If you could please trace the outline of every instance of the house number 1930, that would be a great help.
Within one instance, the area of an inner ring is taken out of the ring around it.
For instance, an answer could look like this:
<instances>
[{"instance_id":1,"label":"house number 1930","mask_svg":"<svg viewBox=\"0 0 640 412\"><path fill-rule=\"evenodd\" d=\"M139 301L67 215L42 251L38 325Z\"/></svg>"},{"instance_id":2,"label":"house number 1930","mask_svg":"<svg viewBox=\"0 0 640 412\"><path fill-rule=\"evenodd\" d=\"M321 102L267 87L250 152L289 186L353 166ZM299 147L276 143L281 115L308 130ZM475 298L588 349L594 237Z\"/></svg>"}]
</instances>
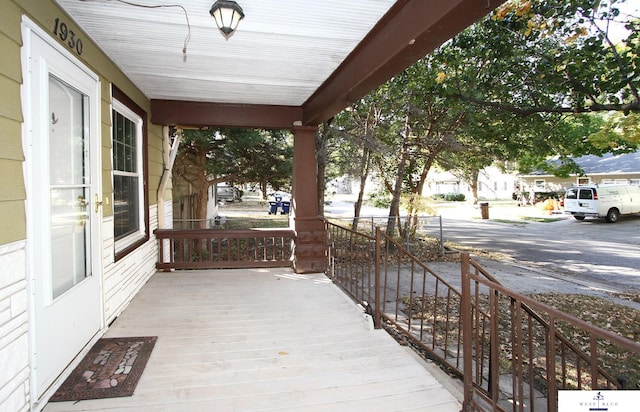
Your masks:
<instances>
[{"instance_id":1,"label":"house number 1930","mask_svg":"<svg viewBox=\"0 0 640 412\"><path fill-rule=\"evenodd\" d=\"M76 37L76 33L68 27L65 22L61 22L59 18L56 18L53 33L57 36L79 55L81 55L83 51L83 45L82 40Z\"/></svg>"}]
</instances>

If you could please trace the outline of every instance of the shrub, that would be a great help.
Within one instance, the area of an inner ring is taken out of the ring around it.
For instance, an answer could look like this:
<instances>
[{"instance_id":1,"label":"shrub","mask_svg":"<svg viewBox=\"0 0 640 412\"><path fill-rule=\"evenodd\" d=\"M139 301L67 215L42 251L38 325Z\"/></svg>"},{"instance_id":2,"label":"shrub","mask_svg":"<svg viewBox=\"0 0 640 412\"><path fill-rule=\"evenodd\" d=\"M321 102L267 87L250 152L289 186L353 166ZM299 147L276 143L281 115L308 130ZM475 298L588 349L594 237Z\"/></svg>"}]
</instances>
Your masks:
<instances>
[{"instance_id":1,"label":"shrub","mask_svg":"<svg viewBox=\"0 0 640 412\"><path fill-rule=\"evenodd\" d=\"M464 201L465 199L465 195L461 193L450 193L445 196L445 200L448 201Z\"/></svg>"}]
</instances>

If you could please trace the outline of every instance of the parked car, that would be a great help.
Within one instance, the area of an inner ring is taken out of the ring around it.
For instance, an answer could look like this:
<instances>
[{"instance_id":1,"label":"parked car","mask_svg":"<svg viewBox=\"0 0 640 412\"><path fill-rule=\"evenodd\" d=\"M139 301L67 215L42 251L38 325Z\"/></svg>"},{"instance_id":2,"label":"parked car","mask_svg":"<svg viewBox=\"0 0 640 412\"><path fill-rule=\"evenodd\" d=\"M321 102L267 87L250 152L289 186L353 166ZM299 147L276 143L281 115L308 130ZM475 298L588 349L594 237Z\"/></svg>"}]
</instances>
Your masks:
<instances>
[{"instance_id":1,"label":"parked car","mask_svg":"<svg viewBox=\"0 0 640 412\"><path fill-rule=\"evenodd\" d=\"M567 190L564 203L565 213L570 213L576 220L583 220L587 217L600 218L605 218L607 222L612 223L616 222L621 215L640 213L640 187L629 185L585 185L573 187Z\"/></svg>"}]
</instances>

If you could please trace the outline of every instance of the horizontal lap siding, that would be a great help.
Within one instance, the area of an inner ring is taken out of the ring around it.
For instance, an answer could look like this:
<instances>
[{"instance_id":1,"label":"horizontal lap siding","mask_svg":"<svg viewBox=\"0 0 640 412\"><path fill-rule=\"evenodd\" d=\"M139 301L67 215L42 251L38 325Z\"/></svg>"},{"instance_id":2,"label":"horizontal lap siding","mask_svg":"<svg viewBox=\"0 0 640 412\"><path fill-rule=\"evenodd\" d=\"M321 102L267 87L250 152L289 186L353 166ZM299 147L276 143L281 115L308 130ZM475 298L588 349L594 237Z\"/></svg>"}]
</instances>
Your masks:
<instances>
[{"instance_id":1,"label":"horizontal lap siding","mask_svg":"<svg viewBox=\"0 0 640 412\"><path fill-rule=\"evenodd\" d=\"M21 15L20 8L11 2L3 2L0 6L0 50L2 50L2 59L0 59L0 209L0 245L26 239L26 222L24 206L25 196L25 189L22 163L24 159L22 140L22 114L20 89L22 80L21 59L20 51L21 43L20 23Z\"/></svg>"},{"instance_id":2,"label":"horizontal lap siding","mask_svg":"<svg viewBox=\"0 0 640 412\"><path fill-rule=\"evenodd\" d=\"M0 278L0 364L2 368L0 375L0 411L23 411L29 409L29 373L28 314L27 286L25 266L25 241L20 241L0 246L0 267L2 271Z\"/></svg>"},{"instance_id":3,"label":"horizontal lap siding","mask_svg":"<svg viewBox=\"0 0 640 412\"><path fill-rule=\"evenodd\" d=\"M66 17L53 0L1 0L0 5L0 48L3 56L0 60L0 367L0 411L28 411L31 407L38 408L30 387L30 376L32 369L29 336L31 314L28 297L29 277L27 270L27 218L25 205L28 200L24 171L25 151L23 144L23 119L21 87L23 80L21 50L23 44L21 25L23 14L39 24L44 30L50 32L50 24L55 17ZM149 113L149 101L84 34L85 51L79 59L101 77L101 113L100 138L102 169L103 214L102 267L104 317L106 325L116 318L153 274L157 257L157 243L153 235L144 245L121 260L114 262L113 222L111 200L113 189L111 183L111 162L110 97L111 83L115 84ZM149 167L150 233L157 227L156 189L163 171L161 126L149 124ZM170 189L165 195L166 200L171 198ZM171 212L171 201L167 209Z\"/></svg>"},{"instance_id":4,"label":"horizontal lap siding","mask_svg":"<svg viewBox=\"0 0 640 412\"><path fill-rule=\"evenodd\" d=\"M21 10L15 3L2 1L0 5L0 47L3 57L0 61L0 270L0 363L2 370L0 374L0 411L25 411L29 409L29 383L30 367L29 362L28 311L25 240L26 236L25 191L23 168L24 154L22 142L22 114L20 88L22 80L21 59L20 55L21 39L20 26Z\"/></svg>"},{"instance_id":5,"label":"horizontal lap siding","mask_svg":"<svg viewBox=\"0 0 640 412\"><path fill-rule=\"evenodd\" d=\"M103 288L105 321L108 325L117 317L155 272L155 265L158 259L157 242L153 234L143 246L116 262L113 261L114 252L113 223L113 217L103 219L103 255L104 273ZM157 206L150 206L150 234L157 226Z\"/></svg>"}]
</instances>

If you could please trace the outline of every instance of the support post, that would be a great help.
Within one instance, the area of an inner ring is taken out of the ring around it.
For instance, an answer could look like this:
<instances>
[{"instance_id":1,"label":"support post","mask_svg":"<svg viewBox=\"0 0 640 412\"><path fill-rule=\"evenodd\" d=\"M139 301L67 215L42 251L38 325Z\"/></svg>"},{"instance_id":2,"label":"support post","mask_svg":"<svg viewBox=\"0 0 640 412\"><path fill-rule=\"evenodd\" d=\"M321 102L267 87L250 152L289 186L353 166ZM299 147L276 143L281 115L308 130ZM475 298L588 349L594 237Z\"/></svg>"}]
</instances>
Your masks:
<instances>
[{"instance_id":1,"label":"support post","mask_svg":"<svg viewBox=\"0 0 640 412\"><path fill-rule=\"evenodd\" d=\"M315 150L315 136L318 127L294 127L294 149L292 187L292 213L291 222L295 235L295 243L293 255L293 265L296 273L324 272L327 266L326 249L326 229L323 220L318 211L317 178L317 162Z\"/></svg>"}]
</instances>

